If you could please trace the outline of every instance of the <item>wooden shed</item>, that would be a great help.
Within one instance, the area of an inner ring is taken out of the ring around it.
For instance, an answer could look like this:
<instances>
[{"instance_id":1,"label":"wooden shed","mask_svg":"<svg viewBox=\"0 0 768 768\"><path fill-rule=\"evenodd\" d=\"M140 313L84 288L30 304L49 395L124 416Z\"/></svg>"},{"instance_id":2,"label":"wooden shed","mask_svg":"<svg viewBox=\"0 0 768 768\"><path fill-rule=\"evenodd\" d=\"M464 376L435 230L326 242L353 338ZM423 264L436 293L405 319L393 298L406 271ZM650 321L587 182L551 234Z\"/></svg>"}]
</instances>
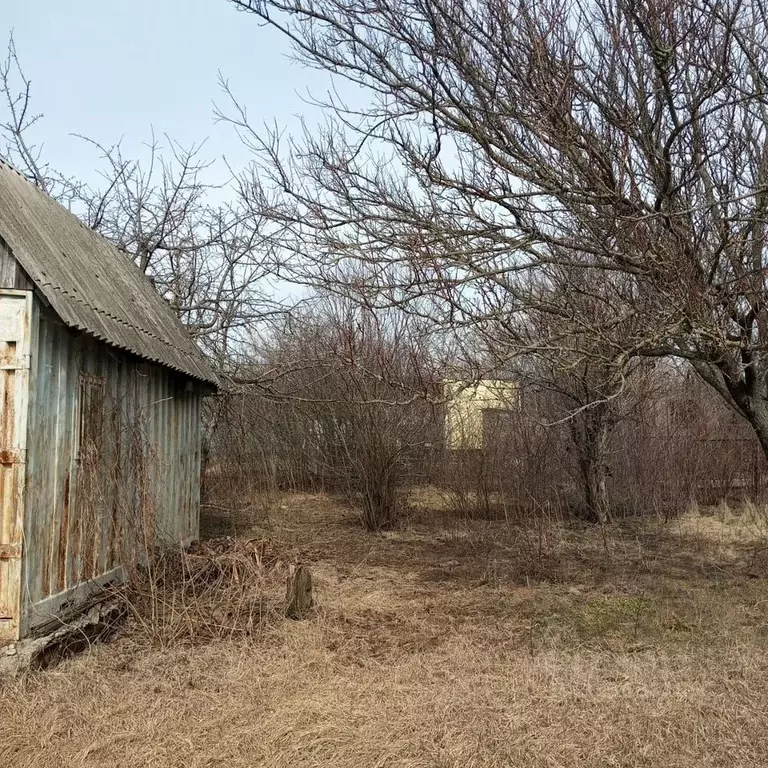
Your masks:
<instances>
[{"instance_id":1,"label":"wooden shed","mask_svg":"<svg viewBox=\"0 0 768 768\"><path fill-rule=\"evenodd\" d=\"M106 585L124 579L127 560L160 540L185 543L198 537L202 398L216 387L217 380L186 330L133 261L9 166L0 164L0 642L55 630Z\"/></svg>"}]
</instances>

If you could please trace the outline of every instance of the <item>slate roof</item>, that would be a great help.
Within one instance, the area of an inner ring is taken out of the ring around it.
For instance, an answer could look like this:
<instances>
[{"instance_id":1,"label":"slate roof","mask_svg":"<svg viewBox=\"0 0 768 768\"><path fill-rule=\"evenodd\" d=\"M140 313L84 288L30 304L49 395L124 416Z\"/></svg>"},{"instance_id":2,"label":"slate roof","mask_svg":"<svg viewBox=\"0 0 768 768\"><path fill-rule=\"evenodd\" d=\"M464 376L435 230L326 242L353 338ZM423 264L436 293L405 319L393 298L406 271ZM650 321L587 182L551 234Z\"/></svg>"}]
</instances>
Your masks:
<instances>
[{"instance_id":1,"label":"slate roof","mask_svg":"<svg viewBox=\"0 0 768 768\"><path fill-rule=\"evenodd\" d=\"M142 358L186 374L190 377L216 386L218 382L208 363L170 307L128 255L117 248L7 164L0 161L0 235L10 248L14 257L65 324Z\"/></svg>"}]
</instances>

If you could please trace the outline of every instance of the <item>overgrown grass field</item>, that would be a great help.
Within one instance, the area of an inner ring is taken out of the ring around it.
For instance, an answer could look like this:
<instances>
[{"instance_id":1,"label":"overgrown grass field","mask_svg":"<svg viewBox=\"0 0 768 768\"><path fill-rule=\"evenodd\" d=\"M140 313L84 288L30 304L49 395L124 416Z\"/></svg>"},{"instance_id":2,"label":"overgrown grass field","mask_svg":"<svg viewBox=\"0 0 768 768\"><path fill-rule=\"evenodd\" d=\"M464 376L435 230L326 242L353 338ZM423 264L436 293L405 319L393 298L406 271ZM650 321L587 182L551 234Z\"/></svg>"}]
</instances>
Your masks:
<instances>
[{"instance_id":1,"label":"overgrown grass field","mask_svg":"<svg viewBox=\"0 0 768 768\"><path fill-rule=\"evenodd\" d=\"M505 519L471 520L451 514L435 491L423 490L412 498L410 520L401 530L377 535L362 532L352 512L325 496L285 495L255 522L246 515L209 518L208 533L259 543L271 553L246 629L220 634L155 630L134 618L117 639L50 669L0 683L0 764L17 768L59 766L295 766L451 768L479 766L768 766L768 528L761 508L694 510L672 521L645 519L599 527L551 518L520 524ZM290 621L280 616L286 566L298 560L308 565L314 577L317 607L309 621ZM209 627L226 624L225 616L210 618Z\"/></svg>"}]
</instances>

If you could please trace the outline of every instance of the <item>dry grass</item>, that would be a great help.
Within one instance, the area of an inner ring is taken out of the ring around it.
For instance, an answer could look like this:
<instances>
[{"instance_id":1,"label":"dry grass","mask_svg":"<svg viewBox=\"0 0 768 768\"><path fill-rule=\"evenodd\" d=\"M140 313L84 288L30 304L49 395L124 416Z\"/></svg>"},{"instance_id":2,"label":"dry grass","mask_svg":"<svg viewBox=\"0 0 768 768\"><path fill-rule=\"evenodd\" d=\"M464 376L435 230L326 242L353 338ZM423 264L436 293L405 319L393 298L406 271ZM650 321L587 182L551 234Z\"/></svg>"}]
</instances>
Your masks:
<instances>
[{"instance_id":1,"label":"dry grass","mask_svg":"<svg viewBox=\"0 0 768 768\"><path fill-rule=\"evenodd\" d=\"M304 622L272 620L254 635L160 648L138 627L113 643L0 689L0 759L12 766L380 766L768 766L768 570L762 566L763 520L760 510L696 512L670 523L636 521L612 529L606 541L592 528L550 521L524 527L500 521L461 521L417 503L407 529L382 535L363 534L351 516L325 497L285 497L259 527L246 519L215 519L215 533L270 539L284 562L300 559L312 567L319 605L315 619Z\"/></svg>"},{"instance_id":2,"label":"dry grass","mask_svg":"<svg viewBox=\"0 0 768 768\"><path fill-rule=\"evenodd\" d=\"M136 636L158 646L167 647L184 643L196 645L210 641L252 636L261 632L284 611L275 586L281 583L284 566L272 542L263 538L235 538L226 536L197 541L187 550L157 551L149 561L148 567L135 567L128 584L116 591L115 598L125 604L131 622L137 629Z\"/></svg>"}]
</instances>

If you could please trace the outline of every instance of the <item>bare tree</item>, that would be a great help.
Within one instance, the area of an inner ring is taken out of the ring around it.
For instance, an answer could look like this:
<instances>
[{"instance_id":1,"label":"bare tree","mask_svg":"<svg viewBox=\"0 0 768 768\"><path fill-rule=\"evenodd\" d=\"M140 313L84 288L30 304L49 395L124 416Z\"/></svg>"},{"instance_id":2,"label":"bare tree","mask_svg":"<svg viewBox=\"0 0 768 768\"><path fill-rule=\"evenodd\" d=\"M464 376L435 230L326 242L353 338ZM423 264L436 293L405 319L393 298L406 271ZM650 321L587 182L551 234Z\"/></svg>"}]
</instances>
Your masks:
<instances>
[{"instance_id":1,"label":"bare tree","mask_svg":"<svg viewBox=\"0 0 768 768\"><path fill-rule=\"evenodd\" d=\"M280 310L267 291L271 265L264 237L264 222L234 203L210 203L213 185L204 179L211 165L200 158L201 146L185 149L166 137L164 147L153 137L143 161L124 158L120 144L108 148L90 141L101 155L103 186L81 187L74 197L78 212L88 225L99 231L132 256L142 270L149 276L180 318L205 349L223 365L255 323Z\"/></svg>"},{"instance_id":2,"label":"bare tree","mask_svg":"<svg viewBox=\"0 0 768 768\"><path fill-rule=\"evenodd\" d=\"M633 283L624 276L584 269L549 267L537 293L540 308L529 311L526 323L529 353L515 365L522 385L530 391L543 394L550 410L548 421L553 426L565 424L575 461L574 467L578 485L581 489L584 509L595 520L605 523L610 515L608 488L612 436L617 426L640 402L637 391L630 391L630 380L645 367L641 357L625 358L625 337L632 338L637 322L632 312ZM491 339L491 348L503 352L503 339ZM519 331L514 339L520 339L523 334ZM610 333L599 333L609 327Z\"/></svg>"},{"instance_id":3,"label":"bare tree","mask_svg":"<svg viewBox=\"0 0 768 768\"><path fill-rule=\"evenodd\" d=\"M42 114L33 112L31 102L31 82L26 75L20 61L13 34L11 34L4 59L0 63L0 98L4 107L2 118L0 118L0 137L4 145L0 150L0 158L13 165L18 169L34 184L58 199L65 200L77 192L78 185L75 180L63 176L53 169L42 158L42 148L35 143L31 137L34 127L42 119Z\"/></svg>"},{"instance_id":4,"label":"bare tree","mask_svg":"<svg viewBox=\"0 0 768 768\"><path fill-rule=\"evenodd\" d=\"M185 149L166 136L163 144L153 136L141 160L126 157L119 143L110 147L80 136L97 151L101 184L89 185L59 173L44 159L42 148L33 141L33 133L42 116L31 109L31 81L26 77L12 36L4 60L0 65L0 133L5 145L0 151L0 157L18 168L28 179L78 214L88 226L98 231L130 255L153 282L204 349L223 365L254 324L282 309L269 293L268 277L272 271L264 235L265 222L235 203L211 203L212 192L221 192L207 178L212 165L201 158L201 145ZM232 187L230 198L237 202L237 190Z\"/></svg>"},{"instance_id":5,"label":"bare tree","mask_svg":"<svg viewBox=\"0 0 768 768\"><path fill-rule=\"evenodd\" d=\"M299 61L332 73L339 88L318 102L326 109L327 123L282 146L280 134L255 131L235 103L228 116L256 154L260 175L250 187L250 204L281 224L281 244L299 280L316 281L321 265L325 282L339 282L334 265L357 258L376 265L377 283L366 288L368 299L426 306L443 322L482 323L498 312L531 306L526 276L543 265L558 264L621 273L634 282L634 299L626 311L638 319L632 336L623 338L625 360L637 355L673 355L690 361L697 373L749 422L768 451L768 376L765 230L768 201L768 15L760 0L575 0L498 1L412 0L233 0L234 4L286 34Z\"/></svg>"}]
</instances>

